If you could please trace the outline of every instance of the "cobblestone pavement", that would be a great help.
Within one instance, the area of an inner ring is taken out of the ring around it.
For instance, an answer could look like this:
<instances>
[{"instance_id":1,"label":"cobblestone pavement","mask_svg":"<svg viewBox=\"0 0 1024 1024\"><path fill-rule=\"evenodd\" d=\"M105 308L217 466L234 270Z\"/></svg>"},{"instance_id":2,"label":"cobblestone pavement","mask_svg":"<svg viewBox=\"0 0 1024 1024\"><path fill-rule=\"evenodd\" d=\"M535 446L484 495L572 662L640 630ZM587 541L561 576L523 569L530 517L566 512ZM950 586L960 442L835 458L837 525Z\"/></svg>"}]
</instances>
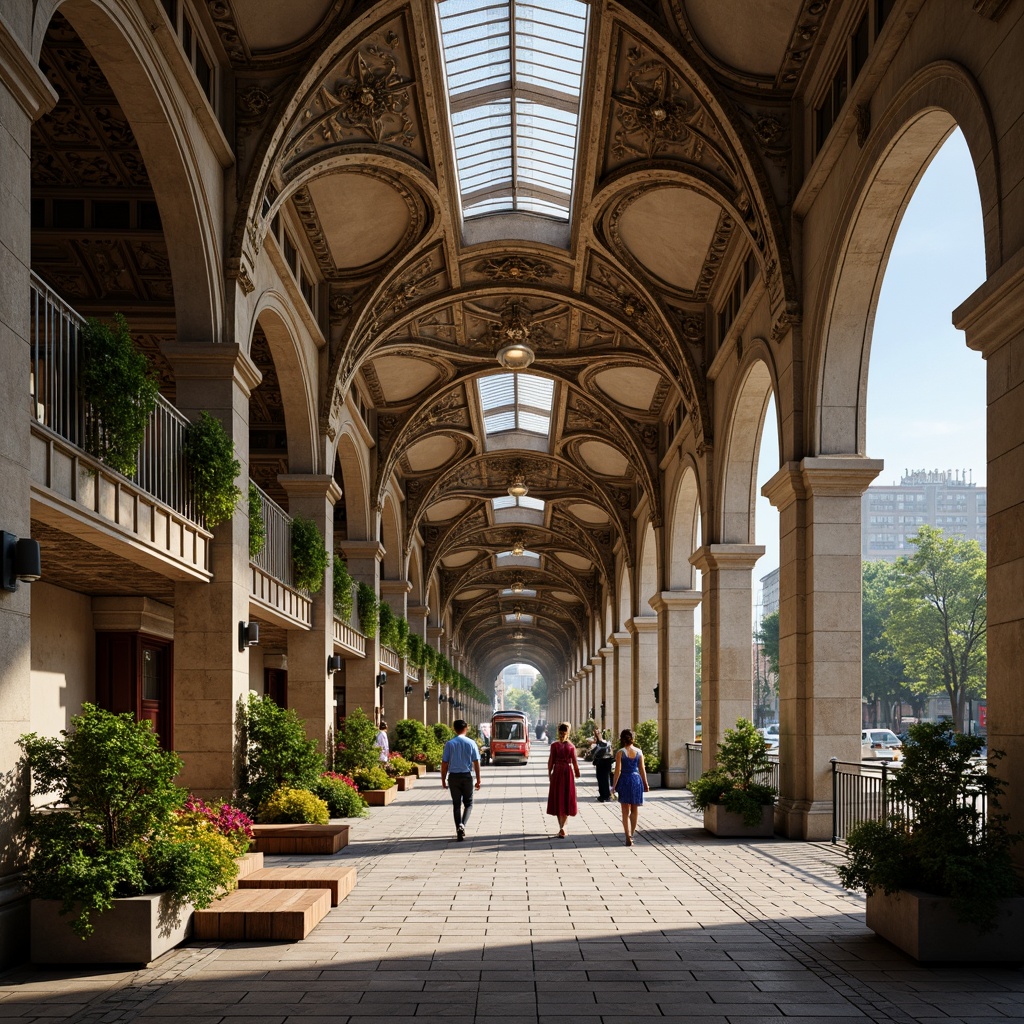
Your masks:
<instances>
[{"instance_id":1,"label":"cobblestone pavement","mask_svg":"<svg viewBox=\"0 0 1024 1024\"><path fill-rule=\"evenodd\" d=\"M19 969L0 977L0 1016L30 1021L299 1024L406 1024L416 1018L443 1016L446 1024L598 1024L655 1017L748 1024L798 1017L803 1024L861 1018L884 1022L937 1021L982 1024L1024 1016L1024 970L1003 968L921 968L865 929L862 899L839 888L834 870L842 855L828 844L718 839L705 835L684 791L657 791L645 803L635 846L625 848L617 805L597 803L593 769L584 764L579 811L565 840L553 838L558 826L544 814L546 748L529 767L486 768L465 843L455 843L449 802L435 774L352 828L350 846L338 856L359 868L358 887L301 943L195 943L172 952L142 971Z\"/></svg>"}]
</instances>

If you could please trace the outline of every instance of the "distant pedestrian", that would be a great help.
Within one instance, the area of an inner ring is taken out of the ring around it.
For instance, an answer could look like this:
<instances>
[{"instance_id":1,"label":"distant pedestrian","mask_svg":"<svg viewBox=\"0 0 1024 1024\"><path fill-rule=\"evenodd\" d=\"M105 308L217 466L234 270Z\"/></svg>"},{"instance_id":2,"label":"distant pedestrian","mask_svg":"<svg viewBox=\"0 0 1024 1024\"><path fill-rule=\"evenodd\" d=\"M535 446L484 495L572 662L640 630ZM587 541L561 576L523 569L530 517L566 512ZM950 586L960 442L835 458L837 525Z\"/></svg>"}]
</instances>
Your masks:
<instances>
[{"instance_id":1,"label":"distant pedestrian","mask_svg":"<svg viewBox=\"0 0 1024 1024\"><path fill-rule=\"evenodd\" d=\"M465 840L465 827L472 809L474 792L473 775L475 770L475 789L479 791L481 783L479 748L475 742L466 736L468 725L466 721L460 719L453 722L456 736L446 742L443 749L441 767L441 784L443 789L450 789L457 841Z\"/></svg>"},{"instance_id":2,"label":"distant pedestrian","mask_svg":"<svg viewBox=\"0 0 1024 1024\"><path fill-rule=\"evenodd\" d=\"M544 733L544 724L542 720L538 720L535 727L535 736L538 741L540 741Z\"/></svg>"},{"instance_id":3,"label":"distant pedestrian","mask_svg":"<svg viewBox=\"0 0 1024 1024\"><path fill-rule=\"evenodd\" d=\"M644 793L650 791L644 766L642 750L634 746L634 732L625 728L620 734L620 749L615 756L615 771L612 787L613 791L617 791L621 809L623 827L626 838L626 845L631 846L637 826L639 807L644 803Z\"/></svg>"},{"instance_id":4,"label":"distant pedestrian","mask_svg":"<svg viewBox=\"0 0 1024 1024\"><path fill-rule=\"evenodd\" d=\"M387 765L390 755L388 733L388 725L382 718L379 725L377 734L373 744L379 748L379 761L383 764Z\"/></svg>"},{"instance_id":5,"label":"distant pedestrian","mask_svg":"<svg viewBox=\"0 0 1024 1024\"><path fill-rule=\"evenodd\" d=\"M604 738L601 732L595 727L594 734L594 744L592 750L592 758L595 768L599 792L598 802L608 802L611 798L611 782L614 763L614 755L610 741Z\"/></svg>"},{"instance_id":6,"label":"distant pedestrian","mask_svg":"<svg viewBox=\"0 0 1024 1024\"><path fill-rule=\"evenodd\" d=\"M581 776L574 745L568 739L570 726L568 722L558 724L557 731L558 739L550 745L548 764L549 788L546 813L557 817L560 828L557 836L562 839L567 835L565 827L568 817L578 814L575 780Z\"/></svg>"}]
</instances>

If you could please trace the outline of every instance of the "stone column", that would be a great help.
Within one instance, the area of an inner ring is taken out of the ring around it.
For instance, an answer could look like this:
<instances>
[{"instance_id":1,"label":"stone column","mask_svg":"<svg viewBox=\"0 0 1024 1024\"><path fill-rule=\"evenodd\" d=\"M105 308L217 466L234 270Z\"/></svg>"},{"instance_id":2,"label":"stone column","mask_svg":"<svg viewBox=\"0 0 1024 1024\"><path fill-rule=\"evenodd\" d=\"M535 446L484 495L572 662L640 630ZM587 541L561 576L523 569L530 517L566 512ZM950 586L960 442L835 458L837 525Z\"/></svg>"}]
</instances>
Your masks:
<instances>
[{"instance_id":1,"label":"stone column","mask_svg":"<svg viewBox=\"0 0 1024 1024\"><path fill-rule=\"evenodd\" d=\"M0 528L20 539L31 537L30 405L29 394L30 337L29 308L31 253L31 124L55 105L58 96L7 20L0 17L0 204L0 382L0 469L4 485L0 489ZM0 763L9 771L22 757L16 740L32 730L31 627L31 584L19 583L16 592L0 590ZM0 967L7 967L24 958L29 934L28 903L20 877L22 846L14 837L22 825L20 810L27 805L27 796L12 774L13 791L7 795L18 812L5 814L0 831ZM33 18L27 13L19 19L28 45ZM43 563L43 572L49 576L56 567Z\"/></svg>"},{"instance_id":2,"label":"stone column","mask_svg":"<svg viewBox=\"0 0 1024 1024\"><path fill-rule=\"evenodd\" d=\"M625 728L631 728L633 724L632 710L632 635L629 631L614 632L609 640L614 651L614 674L612 711L613 717L612 731L616 737Z\"/></svg>"},{"instance_id":3,"label":"stone column","mask_svg":"<svg viewBox=\"0 0 1024 1024\"><path fill-rule=\"evenodd\" d=\"M658 620L656 614L635 616L626 626L631 626L634 647L632 701L631 713L633 729L642 721L657 718L657 708L654 697L654 686L658 684L659 677L658 662Z\"/></svg>"},{"instance_id":4,"label":"stone column","mask_svg":"<svg viewBox=\"0 0 1024 1024\"><path fill-rule=\"evenodd\" d=\"M441 684L436 679L430 681L431 694L426 703L426 723L428 727L442 721L443 709L439 699L442 693ZM427 643L439 651L443 635L443 627L437 626L428 626L426 630Z\"/></svg>"},{"instance_id":5,"label":"stone column","mask_svg":"<svg viewBox=\"0 0 1024 1024\"><path fill-rule=\"evenodd\" d=\"M404 691L407 684L408 660L403 654L399 659L399 676L389 675L387 684L383 689L383 713L389 727L393 728L397 721L408 717L409 702ZM406 617L406 607L408 595L413 587L409 580L389 580L381 579L380 584L380 599L387 602L396 617Z\"/></svg>"},{"instance_id":6,"label":"stone column","mask_svg":"<svg viewBox=\"0 0 1024 1024\"><path fill-rule=\"evenodd\" d=\"M661 592L651 603L658 613L659 673L660 699L658 721L661 746L663 784L669 788L683 788L688 783L686 744L695 741L695 643L694 614L701 601L701 595L694 591Z\"/></svg>"},{"instance_id":7,"label":"stone column","mask_svg":"<svg viewBox=\"0 0 1024 1024\"><path fill-rule=\"evenodd\" d=\"M715 767L718 745L724 737L725 730L733 727L740 717L752 718L753 649L752 644L752 568L765 549L761 546L734 544L703 545L689 560L702 572L703 700L702 705L703 765L705 770Z\"/></svg>"},{"instance_id":8,"label":"stone column","mask_svg":"<svg viewBox=\"0 0 1024 1024\"><path fill-rule=\"evenodd\" d=\"M380 668L379 629L373 638L367 638L365 658L353 659L346 662L346 715L356 708L361 708L368 717L373 718L378 704L379 691L376 685L376 677ZM338 544L353 579L370 587L375 594L379 594L380 576L380 566L384 553L384 547L376 540L344 540Z\"/></svg>"},{"instance_id":9,"label":"stone column","mask_svg":"<svg viewBox=\"0 0 1024 1024\"><path fill-rule=\"evenodd\" d=\"M614 647L606 646L599 649L601 660L601 704L598 708L601 730L613 728L615 712L614 693Z\"/></svg>"},{"instance_id":10,"label":"stone column","mask_svg":"<svg viewBox=\"0 0 1024 1024\"><path fill-rule=\"evenodd\" d=\"M604 688L604 661L600 654L595 654L590 660L591 678L593 682L591 704L594 709L594 718L598 728L602 727L601 703L603 698Z\"/></svg>"},{"instance_id":11,"label":"stone column","mask_svg":"<svg viewBox=\"0 0 1024 1024\"><path fill-rule=\"evenodd\" d=\"M248 406L250 393L261 380L259 371L237 344L177 343L163 346L176 377L177 408L192 421L205 410L221 422L232 441L241 470L237 483L243 492L231 519L215 527L211 551L212 582L176 582L173 697L174 747L185 763L178 783L202 797L228 797L235 785L235 715L238 700L248 695L250 651L239 649L239 623L249 621L250 576L248 546L248 506L244 496L248 478ZM326 664L324 660L321 682L326 680Z\"/></svg>"},{"instance_id":12,"label":"stone column","mask_svg":"<svg viewBox=\"0 0 1024 1024\"><path fill-rule=\"evenodd\" d=\"M581 713L580 724L590 716L590 709L595 706L595 695L596 687L595 682L596 678L593 663L588 663L582 669L582 677L581 681L583 693L584 706Z\"/></svg>"},{"instance_id":13,"label":"stone column","mask_svg":"<svg viewBox=\"0 0 1024 1024\"><path fill-rule=\"evenodd\" d=\"M427 713L425 693L426 687L426 670L420 669L417 674L416 691L409 697L408 712L408 717L416 719L425 723ZM410 635L415 635L425 642L427 628L426 623L429 608L424 605L407 605L407 616L410 628Z\"/></svg>"},{"instance_id":14,"label":"stone column","mask_svg":"<svg viewBox=\"0 0 1024 1024\"><path fill-rule=\"evenodd\" d=\"M310 631L288 630L288 707L305 721L307 735L321 743L325 742L334 722L333 691L333 674L328 675L326 663L333 650L333 560L329 559L323 588L312 596L312 627ZM288 495L289 513L312 521L323 537L327 551L333 552L333 509L342 492L331 475L281 474L277 479Z\"/></svg>"},{"instance_id":15,"label":"stone column","mask_svg":"<svg viewBox=\"0 0 1024 1024\"><path fill-rule=\"evenodd\" d=\"M819 840L831 837L832 794L829 758L859 762L862 689L862 627L861 496L883 467L883 462L856 456L815 457L784 465L763 487L763 493L780 512L780 753L781 791L776 810L776 830L792 838Z\"/></svg>"},{"instance_id":16,"label":"stone column","mask_svg":"<svg viewBox=\"0 0 1024 1024\"><path fill-rule=\"evenodd\" d=\"M989 748L1006 752L997 774L1008 782L1007 792L1000 799L1000 810L1010 816L1009 827L1016 832L1024 828L1024 697L1018 680L1024 644L1024 490L1024 389L1021 385L1024 362L1024 249L1020 249L953 313L953 324L966 332L968 346L981 353L986 362L988 406L987 417L987 694L988 698L987 725ZM1024 866L1024 848L1013 847L1016 864Z\"/></svg>"}]
</instances>

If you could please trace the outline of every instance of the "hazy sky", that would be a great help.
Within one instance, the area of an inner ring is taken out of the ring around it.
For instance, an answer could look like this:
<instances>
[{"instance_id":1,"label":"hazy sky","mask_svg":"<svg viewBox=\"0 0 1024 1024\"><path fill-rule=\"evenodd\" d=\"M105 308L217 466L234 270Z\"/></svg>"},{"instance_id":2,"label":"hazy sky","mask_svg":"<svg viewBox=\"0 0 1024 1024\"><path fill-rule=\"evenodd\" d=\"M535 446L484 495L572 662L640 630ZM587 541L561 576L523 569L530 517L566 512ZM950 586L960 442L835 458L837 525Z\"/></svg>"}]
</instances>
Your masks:
<instances>
[{"instance_id":1,"label":"hazy sky","mask_svg":"<svg viewBox=\"0 0 1024 1024\"><path fill-rule=\"evenodd\" d=\"M885 467L875 483L896 484L906 469L972 470L975 483L985 484L985 370L981 355L968 349L962 333L951 326L951 312L986 279L980 198L967 144L958 129L941 149L920 182L900 226L884 278L871 344L867 404L867 456L884 459ZM759 496L756 505L756 540L767 549L754 571L756 603L760 578L779 566L778 515L767 500ZM778 469L778 440L773 402L762 441L758 475L759 489Z\"/></svg>"}]
</instances>

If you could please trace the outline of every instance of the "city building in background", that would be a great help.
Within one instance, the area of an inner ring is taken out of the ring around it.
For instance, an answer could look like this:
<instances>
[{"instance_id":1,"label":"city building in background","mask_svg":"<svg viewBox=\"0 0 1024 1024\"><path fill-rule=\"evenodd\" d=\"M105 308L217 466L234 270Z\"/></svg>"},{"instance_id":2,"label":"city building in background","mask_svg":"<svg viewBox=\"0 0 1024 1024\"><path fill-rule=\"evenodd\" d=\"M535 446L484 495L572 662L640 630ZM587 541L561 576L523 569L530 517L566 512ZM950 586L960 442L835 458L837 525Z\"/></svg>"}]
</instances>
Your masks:
<instances>
[{"instance_id":1,"label":"city building in background","mask_svg":"<svg viewBox=\"0 0 1024 1024\"><path fill-rule=\"evenodd\" d=\"M915 549L910 540L924 524L939 528L948 535L978 542L982 550L986 548L987 488L974 483L972 470L922 470L906 471L898 484L870 486L862 496L862 559L894 561L902 555L912 556Z\"/></svg>"}]
</instances>

